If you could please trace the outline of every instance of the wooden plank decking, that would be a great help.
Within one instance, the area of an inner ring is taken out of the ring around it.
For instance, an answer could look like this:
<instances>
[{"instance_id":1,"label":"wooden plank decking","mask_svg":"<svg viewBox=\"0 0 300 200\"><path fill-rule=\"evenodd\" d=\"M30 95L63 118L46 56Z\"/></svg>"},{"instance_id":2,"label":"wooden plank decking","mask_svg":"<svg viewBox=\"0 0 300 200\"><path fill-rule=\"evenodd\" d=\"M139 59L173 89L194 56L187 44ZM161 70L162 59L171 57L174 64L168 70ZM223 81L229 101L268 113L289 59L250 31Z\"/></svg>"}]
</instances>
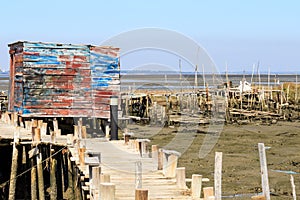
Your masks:
<instances>
[{"instance_id":1,"label":"wooden plank decking","mask_svg":"<svg viewBox=\"0 0 300 200\"><path fill-rule=\"evenodd\" d=\"M116 185L115 196L117 200L130 200L135 199L136 177L136 162L142 162L142 188L148 190L148 199L158 200L161 199L173 199L178 200L191 199L195 199L188 195L186 190L178 189L177 187L175 178L168 178L164 177L162 171L157 169L157 164L153 159L146 156L141 157L139 153L129 145L125 145L124 141L121 140L117 141L109 141L105 138L96 138L91 139L85 139L81 141L86 147L86 152L101 152L101 172L110 175L110 181ZM16 128L12 125L0 121L0 138L13 138ZM31 132L32 131L21 128L20 131L20 139L32 139ZM67 135L57 136L55 141L58 143L67 145ZM75 147L68 146L77 163L79 163L78 152ZM50 135L42 136L42 142L50 142ZM88 171L86 166L81 166L80 168L87 176Z\"/></svg>"}]
</instances>

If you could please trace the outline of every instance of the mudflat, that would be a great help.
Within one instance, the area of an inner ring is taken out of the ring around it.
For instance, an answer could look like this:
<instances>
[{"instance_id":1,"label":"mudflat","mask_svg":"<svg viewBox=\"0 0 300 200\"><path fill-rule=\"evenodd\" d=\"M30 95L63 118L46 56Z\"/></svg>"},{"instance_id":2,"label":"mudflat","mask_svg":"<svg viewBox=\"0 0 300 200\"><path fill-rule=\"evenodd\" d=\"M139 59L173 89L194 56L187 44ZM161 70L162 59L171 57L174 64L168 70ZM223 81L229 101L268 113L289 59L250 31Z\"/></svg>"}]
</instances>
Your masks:
<instances>
[{"instance_id":1,"label":"mudflat","mask_svg":"<svg viewBox=\"0 0 300 200\"><path fill-rule=\"evenodd\" d=\"M210 179L210 182L203 183L203 187L213 186L214 160L215 152L223 152L222 179L222 196L232 197L229 199L250 199L250 197L262 191L261 186L260 166L258 150L258 143L264 143L266 148L266 153L268 168L269 182L272 199L292 199L292 189L290 179L291 174L293 174L296 187L296 193L300 195L300 157L299 153L300 147L300 125L299 121L290 122L284 121L280 121L275 124L266 124L256 123L244 125L232 124L224 125L218 138L211 151L203 158L199 158L199 151L207 134L214 134L209 132L209 125L203 126L185 124L178 127L166 127L155 125L140 125L132 124L128 125L128 130L134 132L136 137L148 138L152 140L150 144L155 144L163 148L166 146L170 149L179 149L184 145L188 145L186 149L182 151L182 155L179 159L178 167L186 167L186 177L191 178L193 174L200 174L204 177ZM171 141L177 138L176 142Z\"/></svg>"}]
</instances>

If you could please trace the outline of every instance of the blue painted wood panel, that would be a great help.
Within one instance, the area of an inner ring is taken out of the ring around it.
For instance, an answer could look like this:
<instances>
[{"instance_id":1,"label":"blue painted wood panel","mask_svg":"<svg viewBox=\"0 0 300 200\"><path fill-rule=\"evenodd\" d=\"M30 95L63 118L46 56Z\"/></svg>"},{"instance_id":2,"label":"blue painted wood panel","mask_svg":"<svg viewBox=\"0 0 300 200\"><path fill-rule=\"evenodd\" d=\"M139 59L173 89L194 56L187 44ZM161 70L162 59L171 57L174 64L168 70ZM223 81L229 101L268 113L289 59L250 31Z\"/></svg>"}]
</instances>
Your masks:
<instances>
[{"instance_id":1,"label":"blue painted wood panel","mask_svg":"<svg viewBox=\"0 0 300 200\"><path fill-rule=\"evenodd\" d=\"M91 116L101 118L109 118L109 100L111 95L119 95L120 89L119 49L120 48L83 45L62 44L35 42L17 42L9 45L9 52L12 58L11 63L11 91L9 107L10 111L17 111L22 114L68 116Z\"/></svg>"}]
</instances>

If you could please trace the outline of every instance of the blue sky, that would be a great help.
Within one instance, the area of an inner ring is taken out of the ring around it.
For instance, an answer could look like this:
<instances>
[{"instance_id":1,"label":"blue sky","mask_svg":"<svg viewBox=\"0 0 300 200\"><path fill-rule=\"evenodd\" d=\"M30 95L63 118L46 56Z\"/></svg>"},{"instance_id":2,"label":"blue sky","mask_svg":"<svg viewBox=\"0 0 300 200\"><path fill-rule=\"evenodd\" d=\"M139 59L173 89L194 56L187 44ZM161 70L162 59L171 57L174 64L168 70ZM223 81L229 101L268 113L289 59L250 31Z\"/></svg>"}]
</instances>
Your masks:
<instances>
[{"instance_id":1,"label":"blue sky","mask_svg":"<svg viewBox=\"0 0 300 200\"><path fill-rule=\"evenodd\" d=\"M62 0L43 1L31 0L23 1L12 0L0 2L0 22L1 26L0 37L0 65L2 69L9 67L7 44L20 40L50 42L92 44L96 45L109 38L122 32L145 27L154 27L176 31L194 40L205 49L221 72L225 71L225 65L227 61L229 71L252 71L252 65L260 61L260 70L267 71L271 67L271 71L282 72L291 72L300 71L300 28L299 24L300 18L300 1L260 1L256 0L248 1L229 0L225 1L167 1L144 1L140 0L122 1L105 1L97 0L75 1ZM130 65L129 61L123 65ZM174 65L172 60L169 65Z\"/></svg>"}]
</instances>

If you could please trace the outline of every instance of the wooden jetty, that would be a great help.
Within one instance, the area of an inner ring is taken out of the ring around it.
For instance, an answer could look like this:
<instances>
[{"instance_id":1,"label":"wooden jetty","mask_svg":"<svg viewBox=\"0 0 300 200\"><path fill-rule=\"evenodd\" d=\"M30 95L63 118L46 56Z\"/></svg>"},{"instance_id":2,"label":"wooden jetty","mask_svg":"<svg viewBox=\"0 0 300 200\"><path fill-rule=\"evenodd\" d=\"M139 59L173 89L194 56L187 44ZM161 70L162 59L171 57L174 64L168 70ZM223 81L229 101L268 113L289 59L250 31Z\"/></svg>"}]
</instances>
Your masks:
<instances>
[{"instance_id":1,"label":"wooden jetty","mask_svg":"<svg viewBox=\"0 0 300 200\"><path fill-rule=\"evenodd\" d=\"M1 141L8 140L7 146L12 150L11 155L10 176L1 187L5 190L9 190L9 199L23 198L56 199L62 198L67 199L117 199L121 200L126 199L200 199L202 182L208 180L203 178L190 180L185 178L185 172L184 168L177 168L177 164L179 153L175 151L165 149L161 149L155 145L151 146L151 152L147 146L150 141L147 139L133 139L124 135L124 140L109 141L108 138L87 138L80 124L74 127L74 134L56 134L61 131L54 130L48 135L38 127L44 123L35 120L27 121L22 127L18 126L16 114L3 113L1 117L0 127L1 131ZM22 195L17 189L22 180L29 187ZM198 188L196 192L185 186L187 181L192 181L193 188ZM20 169L20 165L24 165L23 171ZM8 197L3 196L4 200Z\"/></svg>"}]
</instances>

